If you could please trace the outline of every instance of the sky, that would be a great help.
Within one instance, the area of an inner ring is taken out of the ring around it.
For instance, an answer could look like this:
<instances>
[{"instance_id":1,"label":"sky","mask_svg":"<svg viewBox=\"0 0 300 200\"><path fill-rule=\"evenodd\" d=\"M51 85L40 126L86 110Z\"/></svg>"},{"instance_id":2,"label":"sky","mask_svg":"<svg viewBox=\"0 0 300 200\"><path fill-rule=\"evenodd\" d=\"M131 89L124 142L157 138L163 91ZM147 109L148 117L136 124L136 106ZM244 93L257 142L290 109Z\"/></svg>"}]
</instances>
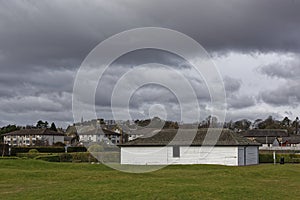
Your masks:
<instances>
[{"instance_id":1,"label":"sky","mask_svg":"<svg viewBox=\"0 0 300 200\"><path fill-rule=\"evenodd\" d=\"M34 124L40 119L55 123L63 128L74 122L72 108L72 96L76 74L87 55L101 42L118 33L135 28L148 27L161 27L178 31L192 38L204 47L221 75L224 82L227 104L226 121L232 120L266 118L271 115L279 120L286 116L293 120L300 115L300 11L300 0L294 0L229 0L225 2L218 0L185 1L175 0L150 1L140 0L92 0L88 1L78 0L53 0L49 1L27 0L0 0L0 126L11 124L25 125ZM171 76L165 67L153 64L157 63L171 67L188 79L197 96L202 118L210 114L210 94L203 78L196 74L186 60L170 52L152 49L145 49L130 52L117 58L109 67L99 82L95 98L97 117L109 119L113 118L111 105L112 91L123 76L134 68L141 79L159 78L169 84L177 84L179 89L182 82ZM120 111L129 109L132 119L145 118L157 115L172 120L180 120L180 106L186 105L189 111L188 105L192 105L188 97L179 102L178 95L165 86L154 84L148 84L136 90L129 99L128 105L124 105L121 95L116 104ZM183 88L180 95L189 96ZM198 121L192 118L188 121Z\"/></svg>"}]
</instances>

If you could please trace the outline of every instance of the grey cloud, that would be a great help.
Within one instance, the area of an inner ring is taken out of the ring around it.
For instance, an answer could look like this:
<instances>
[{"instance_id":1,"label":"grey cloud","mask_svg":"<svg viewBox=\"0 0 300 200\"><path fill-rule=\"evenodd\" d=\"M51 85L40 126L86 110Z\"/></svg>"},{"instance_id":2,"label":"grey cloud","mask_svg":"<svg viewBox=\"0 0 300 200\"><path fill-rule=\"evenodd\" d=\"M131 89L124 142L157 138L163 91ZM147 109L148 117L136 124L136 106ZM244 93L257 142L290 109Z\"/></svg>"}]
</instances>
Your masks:
<instances>
[{"instance_id":1,"label":"grey cloud","mask_svg":"<svg viewBox=\"0 0 300 200\"><path fill-rule=\"evenodd\" d=\"M119 32L132 28L147 26L160 26L180 31L194 38L210 51L225 51L229 50L246 51L298 51L300 46L299 34L300 30L300 3L296 1L271 0L237 1L232 0L224 2L213 0L183 2L178 0L156 1L147 2L143 1L97 1L93 0L88 2L78 0L48 1L1 1L0 14L1 68L14 68L19 71L31 69L33 67L52 66L52 68L65 67L73 67L77 68L82 60L94 46L108 37Z\"/></svg>"},{"instance_id":2,"label":"grey cloud","mask_svg":"<svg viewBox=\"0 0 300 200\"><path fill-rule=\"evenodd\" d=\"M224 83L225 89L228 95L230 95L230 93L233 93L239 91L241 87L242 83L242 81L238 79L233 78L228 76L225 76L224 79Z\"/></svg>"},{"instance_id":3,"label":"grey cloud","mask_svg":"<svg viewBox=\"0 0 300 200\"><path fill-rule=\"evenodd\" d=\"M185 2L179 1L157 1L132 3L128 5L132 10L138 12L139 15L152 19L154 23L183 32L191 36L204 45L205 48L218 51L223 50L234 49L240 51L258 50L265 51L298 51L300 43L298 35L300 30L299 26L300 20L300 16L299 12L300 4L298 1L263 0L245 1L231 1L221 2L217 0L206 0L204 1L189 1Z\"/></svg>"},{"instance_id":4,"label":"grey cloud","mask_svg":"<svg viewBox=\"0 0 300 200\"><path fill-rule=\"evenodd\" d=\"M235 95L233 96L229 98L228 98L227 102L228 104L228 108L233 109L238 109L247 108L255 105L256 102L255 101L254 97L249 96L245 95Z\"/></svg>"},{"instance_id":5,"label":"grey cloud","mask_svg":"<svg viewBox=\"0 0 300 200\"><path fill-rule=\"evenodd\" d=\"M299 52L300 48L300 3L296 1L266 0L240 1L230 0L223 3L217 0L191 1L168 0L164 1L126 1L122 0L110 1L57 0L49 1L22 1L0 1L0 104L2 108L0 123L18 122L27 124L29 120L35 121L39 118L51 120L61 120L63 124L71 120L71 92L76 71L87 54L100 42L112 35L128 29L146 26L157 26L174 29L190 36L200 43L211 53L220 53L232 51L247 52L259 51L266 52ZM170 53L148 49L143 51L136 51L120 57L106 73L105 77L100 82L96 98L97 109L101 108L105 115L109 115L110 107L110 95L116 82L128 69L138 65L153 62L161 63L181 70L189 79L197 94L198 99L204 104L211 98L203 81L190 75L194 73L186 62ZM299 73L299 61L277 65L264 66L261 71L269 76L293 80L287 85L272 91L266 91L260 95L261 100L273 105L298 105L299 101L299 87L297 80ZM230 107L235 110L253 105L254 100L250 97L237 94L241 89L242 81L225 76L224 81ZM145 96L137 95L132 101L143 109L156 97L172 106L176 107L176 101L160 90L151 91L152 95ZM139 108L135 108L137 113Z\"/></svg>"},{"instance_id":6,"label":"grey cloud","mask_svg":"<svg viewBox=\"0 0 300 200\"><path fill-rule=\"evenodd\" d=\"M66 69L65 70L61 69L62 70L46 70L28 71L21 74L15 73L0 73L0 85L1 83L0 91L0 95L1 93L0 99L19 96L27 96L27 95L31 96L56 92L59 93L66 92L71 93L73 88L73 83L75 75L75 71L73 71Z\"/></svg>"},{"instance_id":7,"label":"grey cloud","mask_svg":"<svg viewBox=\"0 0 300 200\"><path fill-rule=\"evenodd\" d=\"M66 93L60 94L53 94L47 93L45 96L45 94L37 96L27 96L21 97L21 96L4 99L3 98L0 102L1 111L9 113L18 113L20 112L23 113L36 111L35 112L43 111L41 112L56 112L70 109L71 107L72 106L68 106L71 102L71 95Z\"/></svg>"},{"instance_id":8,"label":"grey cloud","mask_svg":"<svg viewBox=\"0 0 300 200\"><path fill-rule=\"evenodd\" d=\"M283 106L296 107L300 105L300 92L299 94L300 86L300 63L299 54L293 54L287 61L283 61L278 63L274 63L260 67L259 70L262 73L272 78L279 78L284 80L282 84L278 87L270 91L265 91L260 94L260 98L266 103L277 106Z\"/></svg>"},{"instance_id":9,"label":"grey cloud","mask_svg":"<svg viewBox=\"0 0 300 200\"><path fill-rule=\"evenodd\" d=\"M300 105L300 95L299 91L300 87L300 82L293 82L289 81L285 84L287 85L283 85L271 91L265 91L260 94L260 98L266 103L276 106L285 106L296 107Z\"/></svg>"},{"instance_id":10,"label":"grey cloud","mask_svg":"<svg viewBox=\"0 0 300 200\"><path fill-rule=\"evenodd\" d=\"M296 56L295 54L291 60L279 63L275 63L263 66L260 69L259 67L260 72L268 76L273 77L287 79L295 79L295 81L299 81L300 77L300 59L298 53Z\"/></svg>"}]
</instances>

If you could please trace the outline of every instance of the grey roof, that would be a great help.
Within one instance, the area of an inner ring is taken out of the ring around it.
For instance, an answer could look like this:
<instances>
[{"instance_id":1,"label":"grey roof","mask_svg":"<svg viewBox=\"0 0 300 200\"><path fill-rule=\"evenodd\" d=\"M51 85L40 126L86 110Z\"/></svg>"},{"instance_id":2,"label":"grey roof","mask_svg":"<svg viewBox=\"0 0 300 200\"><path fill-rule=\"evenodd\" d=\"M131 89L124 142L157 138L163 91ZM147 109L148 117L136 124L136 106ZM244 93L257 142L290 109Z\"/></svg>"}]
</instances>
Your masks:
<instances>
[{"instance_id":1,"label":"grey roof","mask_svg":"<svg viewBox=\"0 0 300 200\"><path fill-rule=\"evenodd\" d=\"M292 135L294 136L287 137L283 137L282 140L283 143L288 142L290 144L299 144L300 142L300 135Z\"/></svg>"},{"instance_id":2,"label":"grey roof","mask_svg":"<svg viewBox=\"0 0 300 200\"><path fill-rule=\"evenodd\" d=\"M246 138L239 135L232 131L228 130L222 130L221 134L216 143L215 142L214 138L218 136L218 129L211 129L209 134L207 134L207 129L199 129L196 134L195 131L190 129L181 129L180 132L176 132L180 129L164 129L157 132L151 136L146 138L144 137L138 138L134 140L128 142L119 146L155 146L180 145L203 146L214 146L212 145L219 146L260 146L261 144L254 141L249 140ZM144 135L150 135L152 134L146 133ZM203 142L205 138L205 143ZM192 142L190 145L190 140Z\"/></svg>"},{"instance_id":3,"label":"grey roof","mask_svg":"<svg viewBox=\"0 0 300 200\"><path fill-rule=\"evenodd\" d=\"M161 129L153 128L149 128L145 127L147 128L138 128L134 130L132 128L131 130L126 132L127 135L145 135L143 136L148 137L152 135L158 130L159 130Z\"/></svg>"},{"instance_id":4,"label":"grey roof","mask_svg":"<svg viewBox=\"0 0 300 200\"><path fill-rule=\"evenodd\" d=\"M254 140L259 143L264 144L273 144L276 138L277 137L255 137Z\"/></svg>"},{"instance_id":5,"label":"grey roof","mask_svg":"<svg viewBox=\"0 0 300 200\"><path fill-rule=\"evenodd\" d=\"M8 133L2 135L5 136L14 136L31 135L49 135L62 136L66 136L62 133L61 133L48 129L22 129L20 130L15 131Z\"/></svg>"},{"instance_id":6,"label":"grey roof","mask_svg":"<svg viewBox=\"0 0 300 200\"><path fill-rule=\"evenodd\" d=\"M251 129L253 130L249 130L241 132L240 133L241 135L245 137L277 137L285 137L289 136L287 130L283 129Z\"/></svg>"}]
</instances>

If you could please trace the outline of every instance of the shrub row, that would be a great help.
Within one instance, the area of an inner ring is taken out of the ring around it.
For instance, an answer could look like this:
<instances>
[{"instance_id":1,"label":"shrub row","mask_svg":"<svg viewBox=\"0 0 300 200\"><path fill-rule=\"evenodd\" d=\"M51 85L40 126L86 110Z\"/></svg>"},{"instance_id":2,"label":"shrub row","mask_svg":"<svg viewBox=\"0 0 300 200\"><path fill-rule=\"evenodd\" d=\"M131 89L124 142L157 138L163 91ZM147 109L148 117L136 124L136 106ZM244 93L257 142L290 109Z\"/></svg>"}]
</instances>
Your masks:
<instances>
[{"instance_id":1,"label":"shrub row","mask_svg":"<svg viewBox=\"0 0 300 200\"><path fill-rule=\"evenodd\" d=\"M55 155L41 155L35 158L36 159L38 159L51 162L118 162L119 164L120 158L120 154L117 152L107 152L96 155L97 154L91 154L88 152L80 152L76 153L63 153Z\"/></svg>"},{"instance_id":2,"label":"shrub row","mask_svg":"<svg viewBox=\"0 0 300 200\"><path fill-rule=\"evenodd\" d=\"M276 153L281 154L291 154L300 153L300 150L276 150ZM274 150L260 150L258 151L262 154L266 154L264 153L268 154L272 154Z\"/></svg>"},{"instance_id":3,"label":"shrub row","mask_svg":"<svg viewBox=\"0 0 300 200\"><path fill-rule=\"evenodd\" d=\"M98 162L98 160L93 157L90 153L86 152L80 152L76 153L62 153L54 155L40 155L36 157L35 158L35 159L42 160L50 162Z\"/></svg>"},{"instance_id":4,"label":"shrub row","mask_svg":"<svg viewBox=\"0 0 300 200\"><path fill-rule=\"evenodd\" d=\"M68 153L77 152L86 152L87 151L86 147L82 146L84 147L68 147L67 150Z\"/></svg>"},{"instance_id":5,"label":"shrub row","mask_svg":"<svg viewBox=\"0 0 300 200\"><path fill-rule=\"evenodd\" d=\"M13 155L13 156L18 154L19 153L28 153L30 150L35 149L39 152L42 153L60 153L65 152L65 151L64 147L39 147L34 146L30 147L13 147L11 150L11 155Z\"/></svg>"},{"instance_id":6,"label":"shrub row","mask_svg":"<svg viewBox=\"0 0 300 200\"><path fill-rule=\"evenodd\" d=\"M45 147L39 147L34 146L30 147L13 147L11 150L11 155L15 156L16 155L19 153L28 153L30 150L35 149L39 152L42 153L63 153L65 152L65 148L63 147L56 147L58 146L51 147L53 146ZM88 150L84 147L68 147L67 151L70 152L85 152Z\"/></svg>"},{"instance_id":7,"label":"shrub row","mask_svg":"<svg viewBox=\"0 0 300 200\"><path fill-rule=\"evenodd\" d=\"M300 163L300 154L276 154L276 163L278 163L280 162L280 158L284 158L285 163ZM274 162L273 158L273 154L270 153L266 154L268 153L264 153L259 155L259 162L262 163L272 163Z\"/></svg>"}]
</instances>

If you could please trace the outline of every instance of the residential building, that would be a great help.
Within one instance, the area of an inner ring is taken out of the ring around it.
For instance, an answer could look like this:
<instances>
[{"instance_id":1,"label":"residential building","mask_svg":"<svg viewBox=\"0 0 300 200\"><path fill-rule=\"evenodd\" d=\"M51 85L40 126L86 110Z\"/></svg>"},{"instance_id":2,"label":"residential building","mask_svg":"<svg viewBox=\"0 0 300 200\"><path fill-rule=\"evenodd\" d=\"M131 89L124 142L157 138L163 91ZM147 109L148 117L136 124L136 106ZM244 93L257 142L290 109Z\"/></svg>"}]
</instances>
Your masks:
<instances>
[{"instance_id":1,"label":"residential building","mask_svg":"<svg viewBox=\"0 0 300 200\"><path fill-rule=\"evenodd\" d=\"M39 146L48 145L52 145L58 142L64 143L64 134L48 129L23 129L15 131L3 135L4 137L4 143L9 145L12 146L32 146L36 145Z\"/></svg>"},{"instance_id":2,"label":"residential building","mask_svg":"<svg viewBox=\"0 0 300 200\"><path fill-rule=\"evenodd\" d=\"M122 142L122 135L120 132L116 132L103 128L104 129L100 128L96 129L87 131L78 131L79 138L79 142L85 145L86 145L90 143L98 143L104 141L109 141L113 144L121 144Z\"/></svg>"}]
</instances>

